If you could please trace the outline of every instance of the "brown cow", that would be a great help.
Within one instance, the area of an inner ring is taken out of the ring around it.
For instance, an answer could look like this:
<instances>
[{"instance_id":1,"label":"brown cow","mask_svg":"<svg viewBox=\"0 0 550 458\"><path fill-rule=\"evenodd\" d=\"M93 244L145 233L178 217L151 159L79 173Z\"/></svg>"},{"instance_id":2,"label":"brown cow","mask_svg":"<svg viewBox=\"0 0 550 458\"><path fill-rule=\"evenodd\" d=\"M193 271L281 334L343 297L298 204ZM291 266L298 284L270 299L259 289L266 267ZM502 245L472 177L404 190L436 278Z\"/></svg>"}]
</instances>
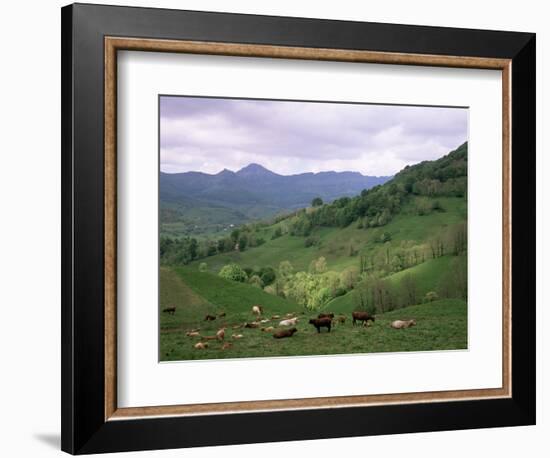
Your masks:
<instances>
[{"instance_id":1,"label":"brown cow","mask_svg":"<svg viewBox=\"0 0 550 458\"><path fill-rule=\"evenodd\" d=\"M375 317L371 315L367 312L361 311L353 311L352 314L353 321L353 325L355 325L356 321L360 321L364 322L369 321L369 320L373 322L375 321Z\"/></svg>"},{"instance_id":2,"label":"brown cow","mask_svg":"<svg viewBox=\"0 0 550 458\"><path fill-rule=\"evenodd\" d=\"M216 320L216 316L208 314L205 317L204 321L212 321Z\"/></svg>"},{"instance_id":3,"label":"brown cow","mask_svg":"<svg viewBox=\"0 0 550 458\"><path fill-rule=\"evenodd\" d=\"M312 324L317 330L319 334L320 332L320 328L325 326L328 330L329 333L331 330L332 322L331 318L325 317L322 318L312 319L309 320L309 324Z\"/></svg>"},{"instance_id":4,"label":"brown cow","mask_svg":"<svg viewBox=\"0 0 550 458\"><path fill-rule=\"evenodd\" d=\"M292 335L297 332L297 329L293 327L294 328L286 329L282 329L278 330L273 333L273 337L277 339L290 337L294 336Z\"/></svg>"},{"instance_id":5,"label":"brown cow","mask_svg":"<svg viewBox=\"0 0 550 458\"><path fill-rule=\"evenodd\" d=\"M250 323L246 322L244 326L246 328L258 328L260 327L260 323L256 322L252 322Z\"/></svg>"},{"instance_id":6,"label":"brown cow","mask_svg":"<svg viewBox=\"0 0 550 458\"><path fill-rule=\"evenodd\" d=\"M340 316L336 317L336 321L341 324L345 324L346 320L346 316L344 315L338 315Z\"/></svg>"},{"instance_id":7,"label":"brown cow","mask_svg":"<svg viewBox=\"0 0 550 458\"><path fill-rule=\"evenodd\" d=\"M231 348L233 345L232 343L228 342L227 342L222 345L221 349L224 350Z\"/></svg>"},{"instance_id":8,"label":"brown cow","mask_svg":"<svg viewBox=\"0 0 550 458\"><path fill-rule=\"evenodd\" d=\"M176 306L174 305L167 307L162 310L163 313L167 313L173 315L175 314L176 310Z\"/></svg>"},{"instance_id":9,"label":"brown cow","mask_svg":"<svg viewBox=\"0 0 550 458\"><path fill-rule=\"evenodd\" d=\"M199 342L194 345L195 350L196 349L204 349L208 348L208 344L207 343Z\"/></svg>"}]
</instances>

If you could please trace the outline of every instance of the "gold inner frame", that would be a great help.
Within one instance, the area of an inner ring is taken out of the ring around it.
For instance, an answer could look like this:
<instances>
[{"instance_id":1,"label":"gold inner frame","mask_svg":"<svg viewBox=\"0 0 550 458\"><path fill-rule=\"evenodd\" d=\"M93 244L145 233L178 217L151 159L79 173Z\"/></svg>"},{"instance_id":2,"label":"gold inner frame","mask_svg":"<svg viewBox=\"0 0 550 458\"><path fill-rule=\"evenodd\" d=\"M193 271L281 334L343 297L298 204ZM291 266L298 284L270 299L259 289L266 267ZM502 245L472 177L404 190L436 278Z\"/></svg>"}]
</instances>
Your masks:
<instances>
[{"instance_id":1,"label":"gold inner frame","mask_svg":"<svg viewBox=\"0 0 550 458\"><path fill-rule=\"evenodd\" d=\"M104 121L104 204L105 226L104 232L105 252L104 281L105 305L105 393L104 402L105 420L131 419L155 416L170 416L236 413L262 411L348 407L353 406L469 400L511 397L511 209L511 60L490 58L411 54L348 50L188 41L111 37L105 37ZM502 71L502 203L503 257L502 271L503 279L502 299L503 315L502 342L502 376L503 384L500 388L371 395L363 395L274 400L118 408L117 401L117 326L116 301L117 281L116 276L117 216L117 54L118 50L254 57L389 64L489 69Z\"/></svg>"}]
</instances>

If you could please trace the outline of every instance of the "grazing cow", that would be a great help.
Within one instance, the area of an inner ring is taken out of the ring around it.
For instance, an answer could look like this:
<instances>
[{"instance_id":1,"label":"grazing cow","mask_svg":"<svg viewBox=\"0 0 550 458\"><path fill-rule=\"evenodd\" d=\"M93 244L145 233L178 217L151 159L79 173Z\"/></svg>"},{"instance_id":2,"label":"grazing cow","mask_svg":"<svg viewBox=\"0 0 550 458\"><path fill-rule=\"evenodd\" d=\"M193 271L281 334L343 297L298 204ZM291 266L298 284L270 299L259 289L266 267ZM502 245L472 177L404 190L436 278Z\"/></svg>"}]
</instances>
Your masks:
<instances>
[{"instance_id":1,"label":"grazing cow","mask_svg":"<svg viewBox=\"0 0 550 458\"><path fill-rule=\"evenodd\" d=\"M208 314L205 317L204 321L212 321L216 320L216 316Z\"/></svg>"},{"instance_id":2,"label":"grazing cow","mask_svg":"<svg viewBox=\"0 0 550 458\"><path fill-rule=\"evenodd\" d=\"M216 336L218 340L224 340L225 334L225 328L221 328L221 329L217 331Z\"/></svg>"},{"instance_id":3,"label":"grazing cow","mask_svg":"<svg viewBox=\"0 0 550 458\"><path fill-rule=\"evenodd\" d=\"M194 345L195 350L196 349L204 349L208 348L208 343L200 342L199 342Z\"/></svg>"},{"instance_id":4,"label":"grazing cow","mask_svg":"<svg viewBox=\"0 0 550 458\"><path fill-rule=\"evenodd\" d=\"M212 335L208 336L202 336L201 338L204 340L219 340L217 335Z\"/></svg>"},{"instance_id":5,"label":"grazing cow","mask_svg":"<svg viewBox=\"0 0 550 458\"><path fill-rule=\"evenodd\" d=\"M191 337L200 337L200 333L196 331L190 331L186 333L186 336Z\"/></svg>"},{"instance_id":6,"label":"grazing cow","mask_svg":"<svg viewBox=\"0 0 550 458\"><path fill-rule=\"evenodd\" d=\"M221 349L224 350L231 348L233 345L232 343L228 342L227 342L222 345Z\"/></svg>"},{"instance_id":7,"label":"grazing cow","mask_svg":"<svg viewBox=\"0 0 550 458\"><path fill-rule=\"evenodd\" d=\"M244 326L246 328L259 328L260 326L260 324L256 322L252 322L250 323L246 322Z\"/></svg>"},{"instance_id":8,"label":"grazing cow","mask_svg":"<svg viewBox=\"0 0 550 458\"><path fill-rule=\"evenodd\" d=\"M375 321L375 317L370 315L368 312L358 311L353 311L352 314L353 321L353 325L355 325L357 320L358 321L365 322L370 320L370 321L374 322Z\"/></svg>"},{"instance_id":9,"label":"grazing cow","mask_svg":"<svg viewBox=\"0 0 550 458\"><path fill-rule=\"evenodd\" d=\"M287 313L286 315L285 313L285 318L288 319L294 318L296 316L295 313Z\"/></svg>"},{"instance_id":10,"label":"grazing cow","mask_svg":"<svg viewBox=\"0 0 550 458\"><path fill-rule=\"evenodd\" d=\"M279 326L292 326L296 325L298 319L296 318L290 318L292 319L288 319L282 320L279 324Z\"/></svg>"},{"instance_id":11,"label":"grazing cow","mask_svg":"<svg viewBox=\"0 0 550 458\"><path fill-rule=\"evenodd\" d=\"M259 317L263 311L263 307L260 305L253 305L252 308L252 313L258 316Z\"/></svg>"},{"instance_id":12,"label":"grazing cow","mask_svg":"<svg viewBox=\"0 0 550 458\"><path fill-rule=\"evenodd\" d=\"M334 313L320 313L318 316L319 319L325 318L334 319Z\"/></svg>"},{"instance_id":13,"label":"grazing cow","mask_svg":"<svg viewBox=\"0 0 550 458\"><path fill-rule=\"evenodd\" d=\"M346 316L344 315L338 315L340 316L336 317L336 321L341 324L345 324L346 320Z\"/></svg>"},{"instance_id":14,"label":"grazing cow","mask_svg":"<svg viewBox=\"0 0 550 458\"><path fill-rule=\"evenodd\" d=\"M224 312L222 312L218 314L218 317L221 318L226 316L226 313Z\"/></svg>"},{"instance_id":15,"label":"grazing cow","mask_svg":"<svg viewBox=\"0 0 550 458\"><path fill-rule=\"evenodd\" d=\"M261 331L264 332L272 332L275 328L272 326L268 326L270 327L261 328Z\"/></svg>"},{"instance_id":16,"label":"grazing cow","mask_svg":"<svg viewBox=\"0 0 550 458\"><path fill-rule=\"evenodd\" d=\"M395 329L405 329L409 327L417 325L416 324L416 320L414 319L410 319L412 320L398 320L394 321L391 323L391 327Z\"/></svg>"},{"instance_id":17,"label":"grazing cow","mask_svg":"<svg viewBox=\"0 0 550 458\"><path fill-rule=\"evenodd\" d=\"M297 332L297 329L293 327L293 328L288 329L284 329L278 330L273 333L273 337L277 339L290 337L294 336L292 335Z\"/></svg>"},{"instance_id":18,"label":"grazing cow","mask_svg":"<svg viewBox=\"0 0 550 458\"><path fill-rule=\"evenodd\" d=\"M325 326L328 330L329 333L331 330L332 322L331 318L325 317L322 318L312 319L309 320L309 324L312 324L317 330L319 334L320 332L320 328Z\"/></svg>"},{"instance_id":19,"label":"grazing cow","mask_svg":"<svg viewBox=\"0 0 550 458\"><path fill-rule=\"evenodd\" d=\"M239 339L243 338L244 336L241 334L232 334L232 338L236 340Z\"/></svg>"},{"instance_id":20,"label":"grazing cow","mask_svg":"<svg viewBox=\"0 0 550 458\"><path fill-rule=\"evenodd\" d=\"M169 314L174 315L176 311L176 306L174 305L167 307L162 310L163 313L165 313Z\"/></svg>"},{"instance_id":21,"label":"grazing cow","mask_svg":"<svg viewBox=\"0 0 550 458\"><path fill-rule=\"evenodd\" d=\"M271 315L271 320L276 320L280 318L280 315L273 315L272 317Z\"/></svg>"}]
</instances>

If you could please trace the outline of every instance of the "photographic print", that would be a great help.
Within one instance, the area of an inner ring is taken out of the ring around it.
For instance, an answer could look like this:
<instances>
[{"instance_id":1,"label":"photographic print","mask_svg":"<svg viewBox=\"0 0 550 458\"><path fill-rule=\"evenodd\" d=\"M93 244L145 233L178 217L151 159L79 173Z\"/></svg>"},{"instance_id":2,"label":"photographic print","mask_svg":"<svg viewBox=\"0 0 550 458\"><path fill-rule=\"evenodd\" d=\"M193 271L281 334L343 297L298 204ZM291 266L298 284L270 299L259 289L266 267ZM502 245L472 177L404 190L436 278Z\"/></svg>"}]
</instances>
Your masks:
<instances>
[{"instance_id":1,"label":"photographic print","mask_svg":"<svg viewBox=\"0 0 550 458\"><path fill-rule=\"evenodd\" d=\"M450 350L467 349L467 232L468 108L460 107L415 106L159 95L159 256L160 260L159 285L160 361Z\"/></svg>"}]
</instances>

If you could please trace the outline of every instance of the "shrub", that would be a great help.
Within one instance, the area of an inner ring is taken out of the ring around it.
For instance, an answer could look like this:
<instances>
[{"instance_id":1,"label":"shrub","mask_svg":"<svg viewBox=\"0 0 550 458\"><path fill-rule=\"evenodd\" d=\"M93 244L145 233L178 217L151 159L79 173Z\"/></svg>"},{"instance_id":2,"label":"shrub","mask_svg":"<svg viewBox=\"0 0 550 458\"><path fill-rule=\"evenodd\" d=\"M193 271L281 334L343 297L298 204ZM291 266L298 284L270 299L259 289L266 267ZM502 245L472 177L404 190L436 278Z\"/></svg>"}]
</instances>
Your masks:
<instances>
[{"instance_id":1,"label":"shrub","mask_svg":"<svg viewBox=\"0 0 550 458\"><path fill-rule=\"evenodd\" d=\"M276 279L276 275L275 270L271 267L262 267L259 272L259 276L263 284L267 286L267 285L271 285L275 280Z\"/></svg>"},{"instance_id":2,"label":"shrub","mask_svg":"<svg viewBox=\"0 0 550 458\"><path fill-rule=\"evenodd\" d=\"M319 243L319 239L318 238L313 236L310 236L306 238L304 242L304 246L307 248L318 244Z\"/></svg>"},{"instance_id":3,"label":"shrub","mask_svg":"<svg viewBox=\"0 0 550 458\"><path fill-rule=\"evenodd\" d=\"M313 207L318 207L323 205L323 200L319 197L317 197L312 200L311 205Z\"/></svg>"},{"instance_id":4,"label":"shrub","mask_svg":"<svg viewBox=\"0 0 550 458\"><path fill-rule=\"evenodd\" d=\"M245 282L247 279L247 275L245 271L241 267L236 264L229 264L220 269L219 276L228 280L240 282Z\"/></svg>"},{"instance_id":5,"label":"shrub","mask_svg":"<svg viewBox=\"0 0 550 458\"><path fill-rule=\"evenodd\" d=\"M265 292L272 295L277 295L277 293L276 289L274 285L269 285L265 287L264 288L264 292Z\"/></svg>"},{"instance_id":6,"label":"shrub","mask_svg":"<svg viewBox=\"0 0 550 458\"><path fill-rule=\"evenodd\" d=\"M276 239L282 236L282 231L281 227L277 227L272 235L272 240Z\"/></svg>"},{"instance_id":7,"label":"shrub","mask_svg":"<svg viewBox=\"0 0 550 458\"><path fill-rule=\"evenodd\" d=\"M248 267L244 267L243 269L249 278L253 275L254 271L252 268Z\"/></svg>"},{"instance_id":8,"label":"shrub","mask_svg":"<svg viewBox=\"0 0 550 458\"><path fill-rule=\"evenodd\" d=\"M248 283L261 289L263 287L263 283L261 279L258 275L254 275L249 279Z\"/></svg>"}]
</instances>

